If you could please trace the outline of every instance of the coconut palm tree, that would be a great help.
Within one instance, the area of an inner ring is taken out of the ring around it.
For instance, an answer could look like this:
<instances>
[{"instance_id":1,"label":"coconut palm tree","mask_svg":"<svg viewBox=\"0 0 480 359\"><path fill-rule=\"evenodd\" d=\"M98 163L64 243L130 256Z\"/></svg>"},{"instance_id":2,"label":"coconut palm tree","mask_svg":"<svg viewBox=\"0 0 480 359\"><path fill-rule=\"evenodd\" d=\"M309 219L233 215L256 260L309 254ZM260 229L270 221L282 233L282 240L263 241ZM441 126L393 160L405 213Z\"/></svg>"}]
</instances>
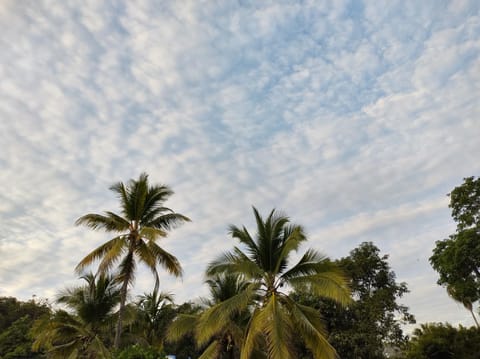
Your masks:
<instances>
[{"instance_id":1,"label":"coconut palm tree","mask_svg":"<svg viewBox=\"0 0 480 359\"><path fill-rule=\"evenodd\" d=\"M87 214L81 217L76 221L76 225L85 225L95 230L101 229L108 232L119 233L114 238L101 245L81 260L76 268L77 273L83 271L85 267L100 259L98 270L100 274L110 271L118 262L119 270L118 280L122 283L120 305L114 343L114 347L118 349L120 345L123 315L129 286L134 284L137 262L145 264L152 272L155 278L155 287L158 288L158 278L157 265L161 266L174 276L181 276L182 268L177 258L163 249L156 243L158 239L167 236L167 231L176 225L190 220L185 216L164 207L164 203L174 192L166 185L149 185L147 173L142 173L137 180L130 180L126 185L120 181L109 188L119 197L121 212L118 214L108 211L103 214Z\"/></svg>"},{"instance_id":2,"label":"coconut palm tree","mask_svg":"<svg viewBox=\"0 0 480 359\"><path fill-rule=\"evenodd\" d=\"M137 304L137 316L136 327L134 330L140 337L142 342L158 349L163 349L164 335L168 326L175 316L175 312L172 293L159 292L155 289L152 293L145 293L139 297Z\"/></svg>"},{"instance_id":3,"label":"coconut palm tree","mask_svg":"<svg viewBox=\"0 0 480 359\"><path fill-rule=\"evenodd\" d=\"M246 330L241 352L241 359L251 358L254 349L263 346L268 359L286 359L295 358L293 340L300 336L315 358L335 358L336 354L334 349L328 342L320 314L313 308L296 303L287 292L288 288L303 289L334 300L341 304L350 302L350 293L346 279L342 271L326 257L315 250L309 248L296 264L289 268L289 258L307 238L301 225L290 224L289 218L272 210L268 217L264 220L254 206L253 210L256 221L257 233L253 238L245 227L230 226L230 234L243 245L244 249L236 247L230 252L225 253L209 264L207 271L208 276L224 273L229 273L243 276L249 283L242 292L213 308L205 320L205 328L213 331L223 321L247 303L253 300L256 304Z\"/></svg>"},{"instance_id":4,"label":"coconut palm tree","mask_svg":"<svg viewBox=\"0 0 480 359\"><path fill-rule=\"evenodd\" d=\"M55 302L67 306L68 311L58 310L50 315L40 319L35 324L33 330L35 338L33 345L35 352L44 347L48 352L48 357L55 358L111 358L110 351L107 349L116 308L120 301L120 289L118 283L114 281L113 277L100 275L97 279L93 274L87 274L81 277L88 283L86 285L67 289L59 293Z\"/></svg>"},{"instance_id":5,"label":"coconut palm tree","mask_svg":"<svg viewBox=\"0 0 480 359\"><path fill-rule=\"evenodd\" d=\"M237 308L237 311L232 312L228 319L218 323L219 325L212 326L211 321L212 320L211 313L216 311L216 308L224 302L235 296L244 290L248 284L244 279L236 275L230 274L224 274L215 276L206 280L206 284L209 286L210 297L201 300L206 307L200 313L194 314L182 314L178 315L169 328L167 334L167 340L174 342L179 340L189 334L193 334L198 347L204 349L199 359L232 359L237 358L243 339L244 330L250 317L250 313L248 309L249 303L245 303Z\"/></svg>"}]
</instances>

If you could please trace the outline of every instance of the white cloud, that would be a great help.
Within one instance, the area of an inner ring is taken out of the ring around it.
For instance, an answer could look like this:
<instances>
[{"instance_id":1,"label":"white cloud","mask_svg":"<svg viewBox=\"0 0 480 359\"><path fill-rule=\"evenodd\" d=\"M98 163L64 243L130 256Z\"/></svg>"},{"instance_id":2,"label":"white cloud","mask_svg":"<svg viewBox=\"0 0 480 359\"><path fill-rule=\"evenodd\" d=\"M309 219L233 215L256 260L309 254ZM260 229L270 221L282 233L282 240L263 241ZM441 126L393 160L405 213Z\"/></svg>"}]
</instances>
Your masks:
<instances>
[{"instance_id":1,"label":"white cloud","mask_svg":"<svg viewBox=\"0 0 480 359\"><path fill-rule=\"evenodd\" d=\"M9 256L0 266L2 294L27 298L34 294L52 297L56 290L74 281L73 268L82 256L109 237L72 226L76 218L85 213L116 209L116 200L107 189L112 182L133 178L146 169L152 180L169 184L177 192L167 204L194 219L161 242L185 264L185 278L180 282L162 275L162 285L176 292L177 302L203 294L202 271L211 259L234 244L226 232L228 223L253 225L251 204L266 212L275 207L285 210L294 221L305 225L314 244L334 257L342 256L363 240L373 240L391 259L392 267L413 291L406 299L419 320L464 321L463 313L450 312L451 302L435 284L436 279L427 261L435 241L452 232L445 195L466 176L480 173L478 131L479 34L478 1L454 1L439 7L436 2L367 2L364 7L346 2L293 2L234 5L192 1L161 4L149 0L111 4L93 1L79 8L70 3L37 2L22 6L13 1L1 2L0 67L0 185L4 190L0 196L0 252ZM147 291L152 282L149 272L140 271L135 292Z\"/></svg>"}]
</instances>

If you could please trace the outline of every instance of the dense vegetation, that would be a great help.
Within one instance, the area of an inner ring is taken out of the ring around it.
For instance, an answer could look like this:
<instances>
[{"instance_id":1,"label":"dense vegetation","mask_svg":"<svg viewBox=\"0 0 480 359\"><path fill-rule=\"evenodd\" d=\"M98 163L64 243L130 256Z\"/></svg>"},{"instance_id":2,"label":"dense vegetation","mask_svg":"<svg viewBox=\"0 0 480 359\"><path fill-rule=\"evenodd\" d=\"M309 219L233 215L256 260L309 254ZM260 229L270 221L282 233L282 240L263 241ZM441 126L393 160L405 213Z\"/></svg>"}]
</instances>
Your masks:
<instances>
[{"instance_id":1,"label":"dense vegetation","mask_svg":"<svg viewBox=\"0 0 480 359\"><path fill-rule=\"evenodd\" d=\"M480 180L470 176L450 193L453 220L457 221L457 231L446 239L437 242L430 261L440 276L438 281L453 299L463 304L476 321L477 327L468 328L439 323L421 324L410 338L403 333L402 324L415 323L413 315L399 302L408 289L406 283L398 283L386 255L372 242L362 243L345 258L330 260L314 248L306 249L297 262L291 263L292 255L308 240L301 225L292 223L287 216L272 210L265 218L253 207L256 226L254 234L242 226L230 226L229 234L239 244L211 261L206 268L205 276L210 296L181 304L175 304L173 294L162 292L159 287L159 267L177 277L183 273L177 258L159 246L158 241L177 225L190 220L165 206L165 202L173 193L168 186L149 184L147 175L143 174L137 179L110 187L120 200L120 213L88 214L80 217L77 224L114 233L114 237L86 255L76 268L83 284L60 291L52 304L45 300L32 299L24 302L10 297L0 297L0 358L150 358L165 358L165 354L175 354L177 359L198 358L242 359L253 358L342 358L375 359L398 358L409 359L478 358L480 333L476 316L480 294ZM134 283L137 264L147 265L156 280L151 292L129 299L128 294ZM99 260L95 273L84 271Z\"/></svg>"}]
</instances>

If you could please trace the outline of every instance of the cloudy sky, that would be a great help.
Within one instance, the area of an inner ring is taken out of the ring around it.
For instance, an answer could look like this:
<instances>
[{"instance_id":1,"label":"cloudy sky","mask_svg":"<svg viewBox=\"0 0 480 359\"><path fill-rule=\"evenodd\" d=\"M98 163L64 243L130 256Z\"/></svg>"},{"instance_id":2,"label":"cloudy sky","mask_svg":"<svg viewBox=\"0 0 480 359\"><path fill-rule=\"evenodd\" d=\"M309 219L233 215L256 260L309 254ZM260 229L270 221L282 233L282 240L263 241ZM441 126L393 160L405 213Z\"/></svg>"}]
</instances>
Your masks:
<instances>
[{"instance_id":1,"label":"cloudy sky","mask_svg":"<svg viewBox=\"0 0 480 359\"><path fill-rule=\"evenodd\" d=\"M227 234L228 224L253 226L251 204L265 214L273 208L283 209L294 222L305 225L312 246L335 258L345 256L362 241L372 241L387 255L399 281L406 281L412 292L403 299L419 322L433 321L472 324L467 312L449 299L428 262L434 243L454 232L446 195L467 176L480 175L480 1L363 1L358 0L312 1L27 1L4 0L0 2L0 268L0 294L26 299L36 296L52 298L59 289L78 283L72 269L84 255L110 237L74 226L75 219L86 213L118 209L114 195L107 189L112 183L137 177L143 171L149 172L151 181L170 185L175 192L167 206L192 218L192 222L174 231L160 243L179 258L186 272L182 281L172 279L162 272L162 289L174 292L178 303L206 293L202 273L207 263L235 243ZM153 282L148 272L141 271L133 294L148 290Z\"/></svg>"}]
</instances>

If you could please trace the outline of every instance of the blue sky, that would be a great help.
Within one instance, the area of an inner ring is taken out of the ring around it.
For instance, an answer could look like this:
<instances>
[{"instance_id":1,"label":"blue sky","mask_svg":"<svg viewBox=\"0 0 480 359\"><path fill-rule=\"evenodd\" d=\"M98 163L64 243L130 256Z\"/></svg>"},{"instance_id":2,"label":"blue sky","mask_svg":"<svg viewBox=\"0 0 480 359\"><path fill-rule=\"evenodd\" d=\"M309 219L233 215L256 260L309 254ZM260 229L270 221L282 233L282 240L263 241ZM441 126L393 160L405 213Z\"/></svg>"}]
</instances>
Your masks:
<instances>
[{"instance_id":1,"label":"blue sky","mask_svg":"<svg viewBox=\"0 0 480 359\"><path fill-rule=\"evenodd\" d=\"M295 222L305 226L312 246L338 259L364 241L373 241L388 258L399 280L407 282L411 292L403 299L419 322L436 321L471 324L468 313L449 299L428 262L434 243L454 232L446 194L468 176L480 174L480 2L473 1L147 1L124 2L22 1L0 1L0 169L0 255L0 295L52 297L58 290L77 282L72 269L84 255L109 236L73 226L75 219L86 213L117 209L116 199L107 189L112 183L136 177L145 170L153 182L169 184L176 193L167 204L194 221L172 232L161 244L180 259L186 272L182 282L162 274L162 289L174 292L178 303L205 294L202 273L208 262L235 243L227 235L228 224L253 226L251 204L264 213L278 207ZM153 283L148 272L140 271L133 295L148 289Z\"/></svg>"}]
</instances>

